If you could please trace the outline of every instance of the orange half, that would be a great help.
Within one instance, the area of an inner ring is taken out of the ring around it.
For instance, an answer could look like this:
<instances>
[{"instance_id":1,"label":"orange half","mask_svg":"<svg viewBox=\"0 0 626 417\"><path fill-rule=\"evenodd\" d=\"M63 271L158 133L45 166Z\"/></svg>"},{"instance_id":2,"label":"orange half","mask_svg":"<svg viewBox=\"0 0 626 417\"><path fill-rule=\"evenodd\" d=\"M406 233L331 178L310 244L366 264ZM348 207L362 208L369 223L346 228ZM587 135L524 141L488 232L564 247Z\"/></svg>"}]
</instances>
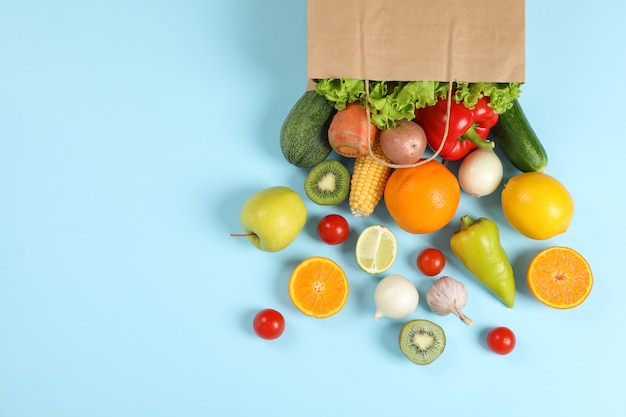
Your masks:
<instances>
[{"instance_id":1,"label":"orange half","mask_svg":"<svg viewBox=\"0 0 626 417\"><path fill-rule=\"evenodd\" d=\"M292 302L304 314L318 318L326 318L338 313L345 305L348 297L349 287L346 274L340 266L330 259L322 257L311 257L303 261L293 269L289 283L289 294Z\"/></svg>"},{"instance_id":2,"label":"orange half","mask_svg":"<svg viewBox=\"0 0 626 417\"><path fill-rule=\"evenodd\" d=\"M553 308L562 309L568 309L580 305L590 294L593 284L593 276L591 268L585 258L573 249L559 246L553 246L540 251L530 262L527 272L527 281L531 294L541 302Z\"/></svg>"}]
</instances>

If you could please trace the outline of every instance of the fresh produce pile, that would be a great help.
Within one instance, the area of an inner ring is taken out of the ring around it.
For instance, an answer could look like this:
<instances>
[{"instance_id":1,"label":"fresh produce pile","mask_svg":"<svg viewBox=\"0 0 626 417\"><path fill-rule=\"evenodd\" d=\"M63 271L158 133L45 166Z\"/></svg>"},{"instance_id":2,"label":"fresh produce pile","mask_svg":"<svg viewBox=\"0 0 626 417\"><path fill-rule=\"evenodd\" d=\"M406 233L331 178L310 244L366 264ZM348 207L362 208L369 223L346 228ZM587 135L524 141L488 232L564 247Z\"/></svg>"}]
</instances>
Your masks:
<instances>
[{"instance_id":1,"label":"fresh produce pile","mask_svg":"<svg viewBox=\"0 0 626 417\"><path fill-rule=\"evenodd\" d=\"M506 181L501 193L501 206L505 219L516 231L529 238L544 241L567 231L574 214L573 198L561 182L544 172L548 163L547 154L519 104L520 84L361 81L352 79L316 80L315 90L306 91L285 118L280 134L280 148L288 163L308 171L302 190L311 202L331 208L348 200L352 215L366 218L382 203L401 233L426 234L437 232L454 220L463 191L476 199L494 193L504 181L502 163L493 146L497 146L519 172ZM417 307L420 295L411 280L399 274L384 275L396 261L398 246L391 225L376 224L361 231L353 249L358 268L379 280L372 298L375 305L374 319L405 320ZM449 238L449 247L468 272L508 308L514 307L516 280L508 256L501 243L498 225L493 220L462 215L458 229ZM306 204L297 192L281 185L263 190L250 197L241 211L241 224L250 242L261 250L273 252L289 247L307 222ZM553 246L538 252L529 264L525 278L532 294L542 303L562 310L580 305L590 293L593 283L592 271L584 257L572 248ZM303 314L322 319L339 313L348 299L350 279L333 259L314 256L304 260L292 272L288 290L292 302ZM425 300L434 314L441 316L453 314L470 327L474 322L462 312L469 296L462 277L439 276L447 262L441 248L430 247L417 254L416 267L423 275L435 278ZM444 328L430 320L421 319L406 321L398 337L399 348L413 363L427 365L439 357L446 345ZM350 232L350 220L332 211L318 222L317 229L320 240L330 245L344 245ZM278 311L266 309L258 313L253 326L260 338L277 339L285 328L284 318ZM515 346L515 334L504 326L491 330L485 343L497 354L509 354ZM459 161L456 175L449 168L450 161Z\"/></svg>"}]
</instances>

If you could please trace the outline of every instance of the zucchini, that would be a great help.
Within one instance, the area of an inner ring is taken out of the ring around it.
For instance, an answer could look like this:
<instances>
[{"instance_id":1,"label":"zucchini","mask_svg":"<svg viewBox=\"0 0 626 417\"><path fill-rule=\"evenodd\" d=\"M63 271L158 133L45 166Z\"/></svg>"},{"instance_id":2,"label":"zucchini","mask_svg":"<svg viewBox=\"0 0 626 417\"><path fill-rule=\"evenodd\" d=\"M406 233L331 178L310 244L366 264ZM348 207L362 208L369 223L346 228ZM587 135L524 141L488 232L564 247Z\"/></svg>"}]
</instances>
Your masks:
<instances>
[{"instance_id":1,"label":"zucchini","mask_svg":"<svg viewBox=\"0 0 626 417\"><path fill-rule=\"evenodd\" d=\"M325 97L313 90L308 90L303 95L293 106L284 121L280 131L280 144L282 153L288 162L298 167L309 168L314 166L326 159L332 150L328 140L328 129L336 110Z\"/></svg>"},{"instance_id":2,"label":"zucchini","mask_svg":"<svg viewBox=\"0 0 626 417\"><path fill-rule=\"evenodd\" d=\"M517 99L513 101L513 105L510 109L499 115L498 122L491 129L490 135L496 144L515 167L523 172L542 172L546 169L548 162L548 158L545 149L527 119Z\"/></svg>"}]
</instances>

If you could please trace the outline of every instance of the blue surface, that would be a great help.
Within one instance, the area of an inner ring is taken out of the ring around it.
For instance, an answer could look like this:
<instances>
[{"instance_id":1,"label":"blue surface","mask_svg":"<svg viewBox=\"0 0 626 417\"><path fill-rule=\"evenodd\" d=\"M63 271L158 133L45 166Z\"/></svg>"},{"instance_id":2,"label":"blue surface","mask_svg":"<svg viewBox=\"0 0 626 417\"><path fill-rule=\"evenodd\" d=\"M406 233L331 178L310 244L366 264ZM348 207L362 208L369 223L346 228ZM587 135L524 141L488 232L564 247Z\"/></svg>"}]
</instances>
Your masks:
<instances>
[{"instance_id":1,"label":"blue surface","mask_svg":"<svg viewBox=\"0 0 626 417\"><path fill-rule=\"evenodd\" d=\"M519 279L534 252L556 244L574 247L590 261L597 282L587 302L572 311L553 310L534 300L520 278L515 308L507 309L467 275L451 257L445 273L465 280L470 296L465 312L477 323L468 328L453 317L435 317L424 303L429 281L414 270L415 253L430 244L445 248L454 225L432 235L416 236L397 231L401 253L391 271L412 278L424 297L413 316L441 323L449 337L445 353L429 367L414 366L401 355L395 342L402 321L373 321L373 291L378 278L364 275L354 264L352 248L358 232L371 223L392 224L383 207L368 219L351 219L353 235L341 248L321 244L313 233L317 218L334 210L349 216L346 204L334 209L309 204L309 223L293 245L279 253L267 254L228 234L239 231L239 208L252 192L272 185L288 185L301 193L305 172L285 163L278 146L278 132L285 116L306 86L306 0L158 1L87 1L53 1L0 2L0 347L0 417L276 415L325 416L422 414L441 412L445 415L599 415L626 407L623 393L625 365L620 317L626 284L622 271L624 223L622 76L625 2L574 1L563 7L561 2L527 1L527 81L520 101L550 155L548 171L566 185L576 201L576 214L568 233L540 243L518 235L504 222L497 196L476 200L463 196L458 214L488 215L500 223L502 239ZM302 315L290 304L286 285L292 267L312 254L332 257L345 268L352 286L346 309L329 319L317 320ZM279 308L288 320L282 338L268 342L255 336L250 326L255 312L266 307ZM485 331L499 324L513 328L519 343L512 355L496 356L484 346ZM516 172L507 164L506 176Z\"/></svg>"}]
</instances>

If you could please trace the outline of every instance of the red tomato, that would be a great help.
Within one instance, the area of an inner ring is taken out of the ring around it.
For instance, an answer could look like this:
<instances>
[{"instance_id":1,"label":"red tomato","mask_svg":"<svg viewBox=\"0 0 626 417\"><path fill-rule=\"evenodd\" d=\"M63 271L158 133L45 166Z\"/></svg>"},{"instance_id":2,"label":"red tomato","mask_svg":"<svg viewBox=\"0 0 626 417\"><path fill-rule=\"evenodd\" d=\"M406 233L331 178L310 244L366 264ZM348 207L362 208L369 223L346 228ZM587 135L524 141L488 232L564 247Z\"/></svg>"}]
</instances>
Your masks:
<instances>
[{"instance_id":1,"label":"red tomato","mask_svg":"<svg viewBox=\"0 0 626 417\"><path fill-rule=\"evenodd\" d=\"M505 327L496 327L489 332L487 336L487 344L490 349L494 352L501 355L505 355L511 352L514 348L516 344L516 339L514 334L509 328Z\"/></svg>"},{"instance_id":2,"label":"red tomato","mask_svg":"<svg viewBox=\"0 0 626 417\"><path fill-rule=\"evenodd\" d=\"M428 248L420 252L417 258L416 264L419 270L423 273L428 276L434 276L440 273L443 269L445 265L445 257L443 253L439 250L435 248Z\"/></svg>"},{"instance_id":3,"label":"red tomato","mask_svg":"<svg viewBox=\"0 0 626 417\"><path fill-rule=\"evenodd\" d=\"M284 331L285 327L285 320L281 313L273 309L264 309L257 313L253 322L253 328L256 334L261 338L271 340L280 337Z\"/></svg>"},{"instance_id":4,"label":"red tomato","mask_svg":"<svg viewBox=\"0 0 626 417\"><path fill-rule=\"evenodd\" d=\"M330 245L334 245L342 243L348 238L350 230L349 225L346 219L340 215L336 214L331 214L324 217L319 221L317 231L321 240Z\"/></svg>"}]
</instances>

